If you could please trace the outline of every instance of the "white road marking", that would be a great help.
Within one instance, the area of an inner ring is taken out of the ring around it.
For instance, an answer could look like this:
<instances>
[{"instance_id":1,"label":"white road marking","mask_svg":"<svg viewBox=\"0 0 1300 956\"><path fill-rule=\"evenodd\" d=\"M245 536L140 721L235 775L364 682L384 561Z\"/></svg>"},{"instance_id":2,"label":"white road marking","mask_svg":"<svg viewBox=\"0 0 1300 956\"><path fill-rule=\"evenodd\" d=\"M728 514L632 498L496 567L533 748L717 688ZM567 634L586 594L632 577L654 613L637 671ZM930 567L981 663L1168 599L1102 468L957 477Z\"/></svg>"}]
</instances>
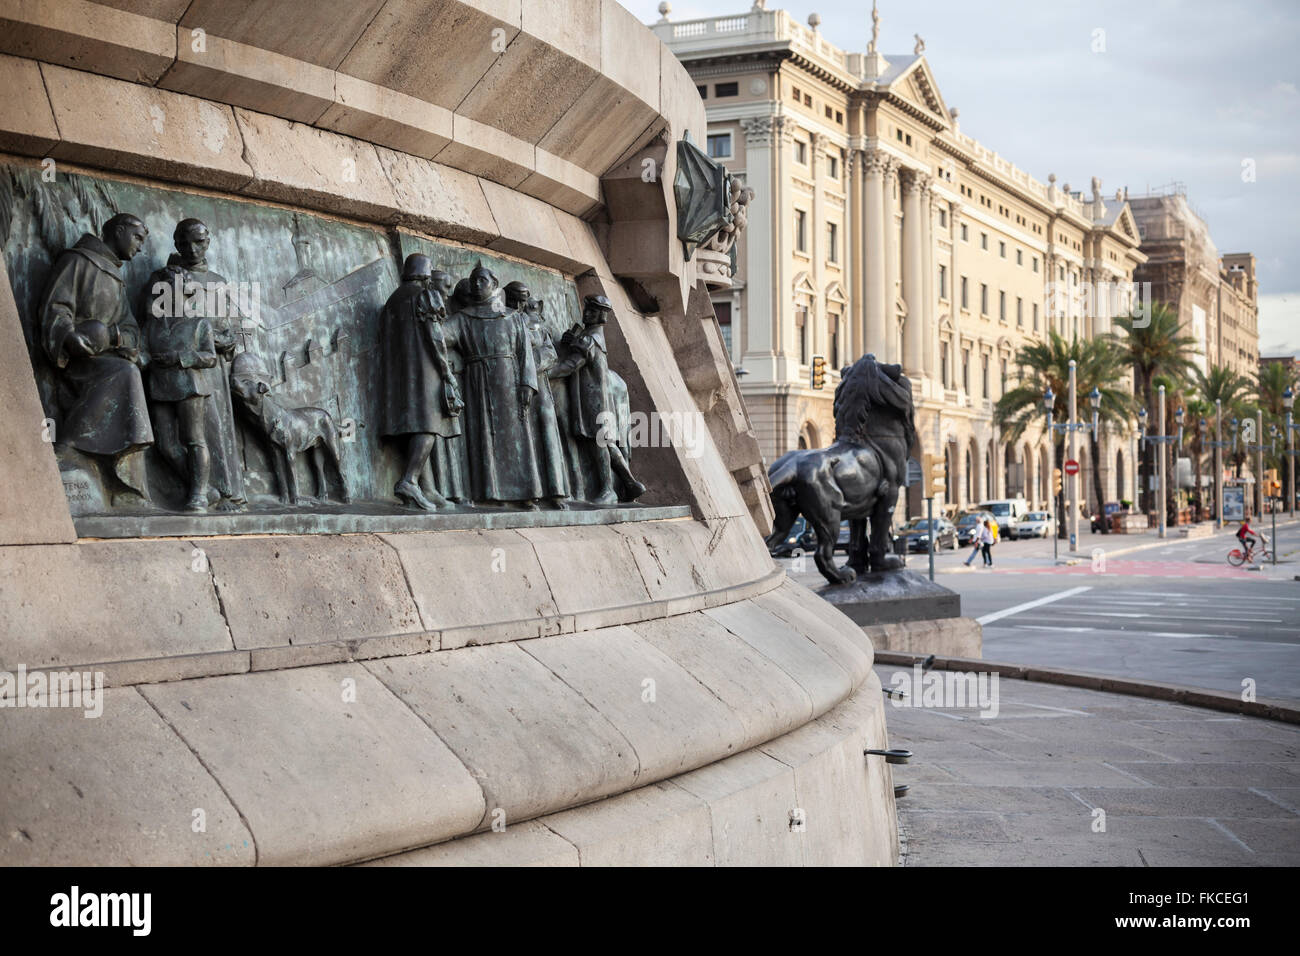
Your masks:
<instances>
[{"instance_id":1,"label":"white road marking","mask_svg":"<svg viewBox=\"0 0 1300 956\"><path fill-rule=\"evenodd\" d=\"M1080 586L1051 595L985 615L976 619L979 624L984 625L1021 612L1061 600L1091 590L1091 586Z\"/></svg>"}]
</instances>

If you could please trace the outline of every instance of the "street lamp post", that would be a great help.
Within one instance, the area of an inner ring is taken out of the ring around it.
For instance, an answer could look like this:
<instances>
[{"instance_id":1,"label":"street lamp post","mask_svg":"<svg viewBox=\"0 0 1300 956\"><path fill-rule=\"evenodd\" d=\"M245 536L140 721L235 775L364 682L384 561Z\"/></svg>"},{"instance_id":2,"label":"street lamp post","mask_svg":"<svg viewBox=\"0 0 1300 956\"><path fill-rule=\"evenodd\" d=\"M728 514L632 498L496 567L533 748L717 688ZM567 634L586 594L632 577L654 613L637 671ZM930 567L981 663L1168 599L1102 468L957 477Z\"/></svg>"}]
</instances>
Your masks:
<instances>
[{"instance_id":1,"label":"street lamp post","mask_svg":"<svg viewBox=\"0 0 1300 956\"><path fill-rule=\"evenodd\" d=\"M1098 433L1101 392L1095 387L1088 395L1093 415L1091 423L1077 422L1077 403L1076 360L1070 360L1069 365L1068 420L1064 423L1054 423L1054 394L1049 386L1044 394L1044 404L1047 416L1047 432L1054 448L1054 435L1058 430L1067 436L1067 461L1076 461L1076 433L1083 431ZM1070 539L1071 551L1076 550L1078 537L1078 474L1067 475L1066 494L1066 526Z\"/></svg>"},{"instance_id":2,"label":"street lamp post","mask_svg":"<svg viewBox=\"0 0 1300 956\"><path fill-rule=\"evenodd\" d=\"M1185 412L1180 406L1175 413L1175 418L1178 429L1176 434L1165 435L1166 422L1165 413L1165 385L1160 385L1158 391L1158 435L1146 435L1147 413L1146 408L1139 411L1140 442L1157 444L1159 464L1158 471L1158 535L1161 539L1167 536L1167 497L1165 445L1174 444L1181 447L1183 436Z\"/></svg>"},{"instance_id":3,"label":"street lamp post","mask_svg":"<svg viewBox=\"0 0 1300 956\"><path fill-rule=\"evenodd\" d=\"M1287 496L1286 509L1287 513L1294 516L1296 495L1295 484L1295 457L1297 453L1294 440L1295 431L1300 428L1293 420L1293 409L1295 401L1295 395L1293 390L1289 385L1282 397L1284 407L1286 411L1286 453L1288 460L1288 479L1286 491Z\"/></svg>"}]
</instances>

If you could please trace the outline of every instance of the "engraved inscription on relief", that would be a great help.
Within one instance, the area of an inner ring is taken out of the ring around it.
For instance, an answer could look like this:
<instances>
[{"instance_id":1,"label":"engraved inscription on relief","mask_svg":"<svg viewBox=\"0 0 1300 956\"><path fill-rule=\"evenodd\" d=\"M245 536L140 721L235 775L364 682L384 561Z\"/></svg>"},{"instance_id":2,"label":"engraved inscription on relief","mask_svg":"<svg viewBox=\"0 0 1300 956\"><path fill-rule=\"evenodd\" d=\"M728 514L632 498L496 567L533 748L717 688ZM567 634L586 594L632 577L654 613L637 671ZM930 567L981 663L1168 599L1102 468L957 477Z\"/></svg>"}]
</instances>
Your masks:
<instances>
[{"instance_id":1,"label":"engraved inscription on relief","mask_svg":"<svg viewBox=\"0 0 1300 956\"><path fill-rule=\"evenodd\" d=\"M551 270L417 237L256 204L68 173L47 182L36 167L0 166L0 235L52 441L73 515L263 512L383 513L604 507L634 500L646 492L629 467L627 388L608 363L603 329L613 310L603 296L588 296L580 305L574 282Z\"/></svg>"}]
</instances>

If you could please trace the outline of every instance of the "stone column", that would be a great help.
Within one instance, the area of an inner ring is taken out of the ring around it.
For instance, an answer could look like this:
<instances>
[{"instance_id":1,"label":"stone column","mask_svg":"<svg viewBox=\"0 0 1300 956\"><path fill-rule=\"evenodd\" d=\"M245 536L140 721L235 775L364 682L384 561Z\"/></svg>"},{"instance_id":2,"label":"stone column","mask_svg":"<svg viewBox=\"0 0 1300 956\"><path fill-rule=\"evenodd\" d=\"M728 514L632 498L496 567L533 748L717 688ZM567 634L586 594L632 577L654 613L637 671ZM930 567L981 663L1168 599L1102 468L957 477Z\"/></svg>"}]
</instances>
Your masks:
<instances>
[{"instance_id":1,"label":"stone column","mask_svg":"<svg viewBox=\"0 0 1300 956\"><path fill-rule=\"evenodd\" d=\"M827 333L824 303L822 297L825 282L824 265L827 252L825 237L826 222L822 209L825 194L821 183L824 160L823 154L828 142L828 136L820 133L811 133L810 138L809 168L813 185L812 201L809 219L811 232L808 247L811 259L810 278L816 292L808 318L808 336L810 362L812 354L824 354L827 341Z\"/></svg>"},{"instance_id":2,"label":"stone column","mask_svg":"<svg viewBox=\"0 0 1300 956\"><path fill-rule=\"evenodd\" d=\"M754 375L752 382L774 382L777 345L776 328L778 317L778 257L785 247L779 246L778 215L784 215L777 201L777 157L773 150L773 125L779 118L759 117L740 121L746 140L746 181L756 192L750 203L745 239L746 315L752 319L747 325L743 350L738 361Z\"/></svg>"},{"instance_id":3,"label":"stone column","mask_svg":"<svg viewBox=\"0 0 1300 956\"><path fill-rule=\"evenodd\" d=\"M960 226L961 204L953 202L950 212L950 228L951 242L949 288L950 314L953 327L953 343L949 352L949 366L948 373L949 387L955 390L958 388L959 359L961 332L960 278L958 264L958 254Z\"/></svg>"},{"instance_id":4,"label":"stone column","mask_svg":"<svg viewBox=\"0 0 1300 956\"><path fill-rule=\"evenodd\" d=\"M931 379L937 378L938 333L935 304L935 287L934 224L936 202L932 188L933 178L924 174L920 179L921 186L922 282L924 357L924 368L926 376Z\"/></svg>"},{"instance_id":5,"label":"stone column","mask_svg":"<svg viewBox=\"0 0 1300 956\"><path fill-rule=\"evenodd\" d=\"M861 163L859 150L851 148L846 152L844 178L846 190L845 203L846 248L843 266L851 303L844 314L844 365L854 361L863 354L864 292L862 282L864 254L864 219L860 201L862 191L859 181Z\"/></svg>"},{"instance_id":6,"label":"stone column","mask_svg":"<svg viewBox=\"0 0 1300 956\"><path fill-rule=\"evenodd\" d=\"M865 222L864 303L864 316L865 322L863 352L874 352L877 356L888 355L887 339L885 274L886 248L884 175L886 166L885 157L879 152L864 153L863 170L863 214Z\"/></svg>"},{"instance_id":7,"label":"stone column","mask_svg":"<svg viewBox=\"0 0 1300 956\"><path fill-rule=\"evenodd\" d=\"M917 174L913 172L904 176L902 183L903 191L903 297L908 307L904 335L903 365L905 374L914 379L924 374L924 292L923 261L922 184Z\"/></svg>"},{"instance_id":8,"label":"stone column","mask_svg":"<svg viewBox=\"0 0 1300 956\"><path fill-rule=\"evenodd\" d=\"M898 338L897 307L899 276L899 232L896 213L897 203L894 196L898 180L899 165L897 159L889 158L884 172L883 189L884 282L886 341L882 355L885 361L896 364L902 361Z\"/></svg>"}]
</instances>

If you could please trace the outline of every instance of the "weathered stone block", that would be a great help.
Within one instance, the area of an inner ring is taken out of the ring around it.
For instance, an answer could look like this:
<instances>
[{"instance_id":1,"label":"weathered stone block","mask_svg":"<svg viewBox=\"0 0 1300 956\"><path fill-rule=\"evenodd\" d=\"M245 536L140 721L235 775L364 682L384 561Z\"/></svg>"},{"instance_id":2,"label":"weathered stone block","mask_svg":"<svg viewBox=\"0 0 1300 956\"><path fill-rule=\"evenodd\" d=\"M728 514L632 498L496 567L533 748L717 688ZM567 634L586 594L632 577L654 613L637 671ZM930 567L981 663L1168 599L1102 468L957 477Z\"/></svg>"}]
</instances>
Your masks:
<instances>
[{"instance_id":1,"label":"weathered stone block","mask_svg":"<svg viewBox=\"0 0 1300 956\"><path fill-rule=\"evenodd\" d=\"M44 414L32 375L26 344L5 264L0 256L0 408L7 410L0 420L0 486L5 490L0 505L0 545L70 542L76 539L52 445L44 439Z\"/></svg>"},{"instance_id":2,"label":"weathered stone block","mask_svg":"<svg viewBox=\"0 0 1300 956\"><path fill-rule=\"evenodd\" d=\"M315 535L250 538L202 539L197 543L206 553L236 647L243 649L280 645L312 643L425 630L407 585L398 555L378 538L367 535L328 536Z\"/></svg>"},{"instance_id":3,"label":"weathered stone block","mask_svg":"<svg viewBox=\"0 0 1300 956\"><path fill-rule=\"evenodd\" d=\"M0 10L0 51L151 86L169 67L176 55L176 37L170 25L135 12L80 0L62 0L57 3L33 2L9 2Z\"/></svg>"},{"instance_id":4,"label":"weathered stone block","mask_svg":"<svg viewBox=\"0 0 1300 956\"><path fill-rule=\"evenodd\" d=\"M351 663L145 686L141 691L191 747L238 806L256 838L260 865L329 865L393 853L468 832L484 815L483 797L478 785L438 736L362 666Z\"/></svg>"},{"instance_id":5,"label":"weathered stone block","mask_svg":"<svg viewBox=\"0 0 1300 956\"><path fill-rule=\"evenodd\" d=\"M102 716L87 720L79 708L36 708L5 711L0 757L0 866L148 866L251 865L256 858L251 836L223 791L177 735L133 688L104 690ZM206 832L193 832L196 809L202 810Z\"/></svg>"},{"instance_id":6,"label":"weathered stone block","mask_svg":"<svg viewBox=\"0 0 1300 956\"><path fill-rule=\"evenodd\" d=\"M62 141L50 151L53 157L131 173L222 189L237 189L248 182L254 173L243 157L244 145L231 108L193 97L56 66L40 66ZM114 122L104 122L106 116L114 116Z\"/></svg>"},{"instance_id":7,"label":"weathered stone block","mask_svg":"<svg viewBox=\"0 0 1300 956\"><path fill-rule=\"evenodd\" d=\"M5 97L0 100L0 150L10 151L21 155L45 156L60 137L41 77L39 65L34 61L0 54L0 87L7 91Z\"/></svg>"},{"instance_id":8,"label":"weathered stone block","mask_svg":"<svg viewBox=\"0 0 1300 956\"><path fill-rule=\"evenodd\" d=\"M527 653L539 660L584 698L632 744L639 762L638 780L654 780L673 775L736 752L745 730L733 712L680 665L626 627L612 627L542 639L518 645Z\"/></svg>"},{"instance_id":9,"label":"weathered stone block","mask_svg":"<svg viewBox=\"0 0 1300 956\"><path fill-rule=\"evenodd\" d=\"M651 598L625 539L607 527L594 526L521 530L519 534L532 543L560 613L570 614L649 602ZM580 575L573 573L575 553L582 554L585 573Z\"/></svg>"},{"instance_id":10,"label":"weathered stone block","mask_svg":"<svg viewBox=\"0 0 1300 956\"><path fill-rule=\"evenodd\" d=\"M423 231L451 239L486 244L496 239L501 233L483 193L481 181L470 174L405 153L377 146L379 160L391 183L402 218Z\"/></svg>"},{"instance_id":11,"label":"weathered stone block","mask_svg":"<svg viewBox=\"0 0 1300 956\"><path fill-rule=\"evenodd\" d=\"M432 157L452 140L452 114L450 110L394 90L388 89L343 73L335 73L334 101L316 121L316 125L421 157Z\"/></svg>"},{"instance_id":12,"label":"weathered stone block","mask_svg":"<svg viewBox=\"0 0 1300 956\"><path fill-rule=\"evenodd\" d=\"M501 644L371 662L365 666L430 726L434 727L483 789L486 813L465 830L491 825L493 810L502 809L507 827L541 813L595 799L635 785L638 762L630 742L581 695L517 645Z\"/></svg>"},{"instance_id":13,"label":"weathered stone block","mask_svg":"<svg viewBox=\"0 0 1300 956\"><path fill-rule=\"evenodd\" d=\"M578 853L575 847L541 823L533 821L506 825L506 829L468 836L364 864L368 866L454 866L458 867L545 866L575 867L579 865Z\"/></svg>"},{"instance_id":14,"label":"weathered stone block","mask_svg":"<svg viewBox=\"0 0 1300 956\"><path fill-rule=\"evenodd\" d=\"M714 863L709 809L703 801L670 782L641 788L595 804L547 817L545 825L578 848L582 866L708 866Z\"/></svg>"},{"instance_id":15,"label":"weathered stone block","mask_svg":"<svg viewBox=\"0 0 1300 956\"><path fill-rule=\"evenodd\" d=\"M308 61L291 57L215 35L207 35L199 51L192 42L189 28L177 26L177 59L158 82L159 87L307 123L315 121L334 101L335 73L331 70Z\"/></svg>"},{"instance_id":16,"label":"weathered stone block","mask_svg":"<svg viewBox=\"0 0 1300 956\"><path fill-rule=\"evenodd\" d=\"M497 639L535 637L546 632L547 620L553 623L560 614L531 542L517 530L455 532L436 535L416 534L389 534L379 536L397 553L408 580L426 630L460 629L444 636L443 649Z\"/></svg>"},{"instance_id":17,"label":"weathered stone block","mask_svg":"<svg viewBox=\"0 0 1300 956\"><path fill-rule=\"evenodd\" d=\"M386 222L395 218L396 202L392 186L381 165L373 145L309 126L292 122L237 107L235 113L245 145L245 155L255 177L241 191L247 194L284 202L327 208L337 213Z\"/></svg>"},{"instance_id":18,"label":"weathered stone block","mask_svg":"<svg viewBox=\"0 0 1300 956\"><path fill-rule=\"evenodd\" d=\"M193 546L186 542L146 540L0 548L0 667L70 665L235 649L206 569L194 570Z\"/></svg>"}]
</instances>

